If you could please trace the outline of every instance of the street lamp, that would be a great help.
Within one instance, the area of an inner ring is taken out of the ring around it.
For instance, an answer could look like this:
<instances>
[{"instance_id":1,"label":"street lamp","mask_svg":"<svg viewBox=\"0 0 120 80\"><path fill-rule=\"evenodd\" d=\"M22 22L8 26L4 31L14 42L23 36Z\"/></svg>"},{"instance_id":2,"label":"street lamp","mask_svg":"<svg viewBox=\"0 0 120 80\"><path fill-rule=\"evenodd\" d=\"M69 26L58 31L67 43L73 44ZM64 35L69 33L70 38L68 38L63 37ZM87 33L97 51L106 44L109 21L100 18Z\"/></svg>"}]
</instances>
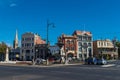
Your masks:
<instances>
[{"instance_id":1,"label":"street lamp","mask_svg":"<svg viewBox=\"0 0 120 80\"><path fill-rule=\"evenodd\" d=\"M48 46L49 35L48 31L49 33L49 28L50 26L55 27L54 23L49 23L49 20L47 20L47 44Z\"/></svg>"},{"instance_id":2,"label":"street lamp","mask_svg":"<svg viewBox=\"0 0 120 80\"><path fill-rule=\"evenodd\" d=\"M50 26L55 27L54 23L50 23L48 19L47 21L47 42L46 40L47 44L47 55L48 53L49 45L48 40L49 42L49 34L48 31L49 33L49 28ZM49 64L48 57L50 56L47 56L47 64L46 62L47 66Z\"/></svg>"}]
</instances>

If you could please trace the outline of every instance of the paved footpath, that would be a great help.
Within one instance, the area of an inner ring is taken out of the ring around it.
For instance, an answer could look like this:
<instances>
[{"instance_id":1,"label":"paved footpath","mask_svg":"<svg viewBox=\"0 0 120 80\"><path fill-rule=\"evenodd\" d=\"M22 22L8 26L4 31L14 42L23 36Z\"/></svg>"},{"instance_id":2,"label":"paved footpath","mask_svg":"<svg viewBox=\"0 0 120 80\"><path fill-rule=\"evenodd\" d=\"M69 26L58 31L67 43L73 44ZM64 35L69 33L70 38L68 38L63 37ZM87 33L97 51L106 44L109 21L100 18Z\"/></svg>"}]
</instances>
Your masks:
<instances>
[{"instance_id":1,"label":"paved footpath","mask_svg":"<svg viewBox=\"0 0 120 80\"><path fill-rule=\"evenodd\" d=\"M32 65L22 64L18 64L6 63L0 63L1 66L19 66L23 67L21 66L26 67L57 67L64 66L77 65L84 65L81 63L69 64L57 64L45 65Z\"/></svg>"}]
</instances>

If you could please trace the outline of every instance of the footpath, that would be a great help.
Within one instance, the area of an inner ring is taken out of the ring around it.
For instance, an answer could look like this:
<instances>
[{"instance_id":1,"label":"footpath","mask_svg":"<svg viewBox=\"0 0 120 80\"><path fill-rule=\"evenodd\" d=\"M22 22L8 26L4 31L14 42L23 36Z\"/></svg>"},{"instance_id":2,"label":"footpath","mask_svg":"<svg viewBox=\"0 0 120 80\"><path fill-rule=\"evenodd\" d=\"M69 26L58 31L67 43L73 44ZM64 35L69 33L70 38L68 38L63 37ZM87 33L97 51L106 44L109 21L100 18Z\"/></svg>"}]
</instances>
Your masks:
<instances>
[{"instance_id":1,"label":"footpath","mask_svg":"<svg viewBox=\"0 0 120 80\"><path fill-rule=\"evenodd\" d=\"M42 65L32 65L24 64L20 64L8 63L0 63L0 66L10 66L23 67L57 67L66 66L79 65L83 65L83 63L76 63L72 64L74 63L70 64L54 64L44 65L40 64Z\"/></svg>"}]
</instances>

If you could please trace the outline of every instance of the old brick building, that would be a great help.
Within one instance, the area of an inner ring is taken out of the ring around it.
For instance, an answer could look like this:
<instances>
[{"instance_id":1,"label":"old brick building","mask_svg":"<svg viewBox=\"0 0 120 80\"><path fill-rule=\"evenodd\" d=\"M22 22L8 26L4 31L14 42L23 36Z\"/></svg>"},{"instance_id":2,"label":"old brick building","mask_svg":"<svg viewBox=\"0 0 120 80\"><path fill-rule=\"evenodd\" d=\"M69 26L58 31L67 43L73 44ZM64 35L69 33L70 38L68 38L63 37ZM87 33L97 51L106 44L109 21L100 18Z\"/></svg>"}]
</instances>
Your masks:
<instances>
[{"instance_id":1,"label":"old brick building","mask_svg":"<svg viewBox=\"0 0 120 80\"><path fill-rule=\"evenodd\" d=\"M63 45L63 50L65 54L64 55L60 55L66 57L67 58L72 57L70 58L77 57L77 40L76 36L74 36L62 34L59 38L58 36L58 43L61 42L65 45Z\"/></svg>"}]
</instances>

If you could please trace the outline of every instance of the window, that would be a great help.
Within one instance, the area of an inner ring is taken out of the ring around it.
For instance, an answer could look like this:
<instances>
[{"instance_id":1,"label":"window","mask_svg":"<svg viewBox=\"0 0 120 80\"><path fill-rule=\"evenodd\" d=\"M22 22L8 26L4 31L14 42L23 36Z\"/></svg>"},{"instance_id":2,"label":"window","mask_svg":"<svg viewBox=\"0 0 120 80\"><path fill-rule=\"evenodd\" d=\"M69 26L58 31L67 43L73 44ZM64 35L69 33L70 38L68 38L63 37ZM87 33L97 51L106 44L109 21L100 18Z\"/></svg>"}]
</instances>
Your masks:
<instances>
[{"instance_id":1,"label":"window","mask_svg":"<svg viewBox=\"0 0 120 80\"><path fill-rule=\"evenodd\" d=\"M22 54L24 51L25 50L22 50Z\"/></svg>"},{"instance_id":2,"label":"window","mask_svg":"<svg viewBox=\"0 0 120 80\"><path fill-rule=\"evenodd\" d=\"M79 42L79 46L82 46L82 44L83 43Z\"/></svg>"},{"instance_id":3,"label":"window","mask_svg":"<svg viewBox=\"0 0 120 80\"><path fill-rule=\"evenodd\" d=\"M75 48L73 47L71 47L71 50L75 50Z\"/></svg>"},{"instance_id":4,"label":"window","mask_svg":"<svg viewBox=\"0 0 120 80\"><path fill-rule=\"evenodd\" d=\"M79 54L79 57L82 58L82 54Z\"/></svg>"},{"instance_id":5,"label":"window","mask_svg":"<svg viewBox=\"0 0 120 80\"><path fill-rule=\"evenodd\" d=\"M101 46L103 46L103 42L101 42Z\"/></svg>"},{"instance_id":6,"label":"window","mask_svg":"<svg viewBox=\"0 0 120 80\"><path fill-rule=\"evenodd\" d=\"M87 37L89 38L87 39L91 41L92 40L91 37Z\"/></svg>"},{"instance_id":7,"label":"window","mask_svg":"<svg viewBox=\"0 0 120 80\"><path fill-rule=\"evenodd\" d=\"M67 40L67 44L70 44L70 40Z\"/></svg>"},{"instance_id":8,"label":"window","mask_svg":"<svg viewBox=\"0 0 120 80\"><path fill-rule=\"evenodd\" d=\"M32 43L32 48L34 45L34 43Z\"/></svg>"},{"instance_id":9,"label":"window","mask_svg":"<svg viewBox=\"0 0 120 80\"><path fill-rule=\"evenodd\" d=\"M99 41L99 46L101 46L101 43Z\"/></svg>"},{"instance_id":10,"label":"window","mask_svg":"<svg viewBox=\"0 0 120 80\"><path fill-rule=\"evenodd\" d=\"M85 36L83 36L83 40L85 40Z\"/></svg>"},{"instance_id":11,"label":"window","mask_svg":"<svg viewBox=\"0 0 120 80\"><path fill-rule=\"evenodd\" d=\"M74 44L74 40L73 41L72 39L71 44Z\"/></svg>"},{"instance_id":12,"label":"window","mask_svg":"<svg viewBox=\"0 0 120 80\"><path fill-rule=\"evenodd\" d=\"M69 46L68 48L67 46L66 51L70 50Z\"/></svg>"},{"instance_id":13,"label":"window","mask_svg":"<svg viewBox=\"0 0 120 80\"><path fill-rule=\"evenodd\" d=\"M26 53L30 53L30 50L26 50Z\"/></svg>"},{"instance_id":14,"label":"window","mask_svg":"<svg viewBox=\"0 0 120 80\"><path fill-rule=\"evenodd\" d=\"M33 54L33 50L32 48L32 52Z\"/></svg>"},{"instance_id":15,"label":"window","mask_svg":"<svg viewBox=\"0 0 120 80\"><path fill-rule=\"evenodd\" d=\"M82 36L79 36L79 40L82 40Z\"/></svg>"},{"instance_id":16,"label":"window","mask_svg":"<svg viewBox=\"0 0 120 80\"><path fill-rule=\"evenodd\" d=\"M32 41L34 41L34 38L32 38Z\"/></svg>"},{"instance_id":17,"label":"window","mask_svg":"<svg viewBox=\"0 0 120 80\"><path fill-rule=\"evenodd\" d=\"M24 41L24 38L22 38L22 41Z\"/></svg>"},{"instance_id":18,"label":"window","mask_svg":"<svg viewBox=\"0 0 120 80\"><path fill-rule=\"evenodd\" d=\"M43 50L41 48L41 53L43 53Z\"/></svg>"},{"instance_id":19,"label":"window","mask_svg":"<svg viewBox=\"0 0 120 80\"><path fill-rule=\"evenodd\" d=\"M87 56L85 53L84 55L85 59Z\"/></svg>"},{"instance_id":20,"label":"window","mask_svg":"<svg viewBox=\"0 0 120 80\"><path fill-rule=\"evenodd\" d=\"M104 42L104 46L106 46L106 42Z\"/></svg>"},{"instance_id":21,"label":"window","mask_svg":"<svg viewBox=\"0 0 120 80\"><path fill-rule=\"evenodd\" d=\"M33 59L33 56L30 57Z\"/></svg>"},{"instance_id":22,"label":"window","mask_svg":"<svg viewBox=\"0 0 120 80\"><path fill-rule=\"evenodd\" d=\"M24 47L24 44L22 44L22 47Z\"/></svg>"},{"instance_id":23,"label":"window","mask_svg":"<svg viewBox=\"0 0 120 80\"><path fill-rule=\"evenodd\" d=\"M82 52L82 48L79 48L79 52Z\"/></svg>"},{"instance_id":24,"label":"window","mask_svg":"<svg viewBox=\"0 0 120 80\"><path fill-rule=\"evenodd\" d=\"M86 49L87 47L87 43L84 43L83 45Z\"/></svg>"},{"instance_id":25,"label":"window","mask_svg":"<svg viewBox=\"0 0 120 80\"><path fill-rule=\"evenodd\" d=\"M88 46L91 47L91 43L88 43Z\"/></svg>"}]
</instances>

